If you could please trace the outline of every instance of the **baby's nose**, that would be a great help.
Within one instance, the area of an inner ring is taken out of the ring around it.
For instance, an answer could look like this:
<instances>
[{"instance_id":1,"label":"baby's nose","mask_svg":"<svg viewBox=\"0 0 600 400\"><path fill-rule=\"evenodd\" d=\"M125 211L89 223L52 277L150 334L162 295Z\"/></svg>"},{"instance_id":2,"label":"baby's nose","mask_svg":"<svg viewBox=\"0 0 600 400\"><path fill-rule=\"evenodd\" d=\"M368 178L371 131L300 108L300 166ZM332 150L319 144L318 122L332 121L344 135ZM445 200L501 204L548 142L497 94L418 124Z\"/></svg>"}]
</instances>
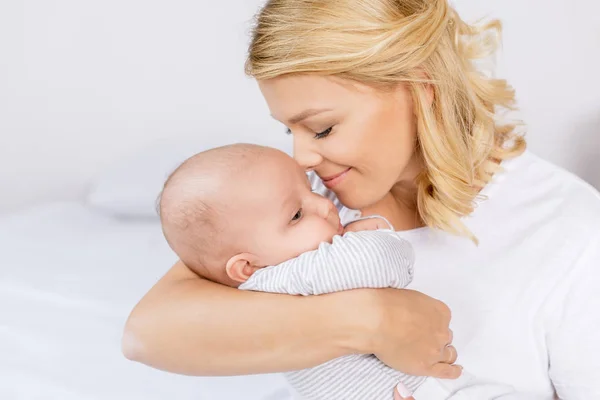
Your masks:
<instances>
[{"instance_id":1,"label":"baby's nose","mask_svg":"<svg viewBox=\"0 0 600 400\"><path fill-rule=\"evenodd\" d=\"M321 218L325 219L329 219L338 213L335 206L331 200L316 193L313 193L312 201L310 201L312 212Z\"/></svg>"},{"instance_id":2,"label":"baby's nose","mask_svg":"<svg viewBox=\"0 0 600 400\"><path fill-rule=\"evenodd\" d=\"M320 205L319 209L320 211L321 216L326 219L330 216L332 212L334 207L332 202L327 199L324 198Z\"/></svg>"}]
</instances>

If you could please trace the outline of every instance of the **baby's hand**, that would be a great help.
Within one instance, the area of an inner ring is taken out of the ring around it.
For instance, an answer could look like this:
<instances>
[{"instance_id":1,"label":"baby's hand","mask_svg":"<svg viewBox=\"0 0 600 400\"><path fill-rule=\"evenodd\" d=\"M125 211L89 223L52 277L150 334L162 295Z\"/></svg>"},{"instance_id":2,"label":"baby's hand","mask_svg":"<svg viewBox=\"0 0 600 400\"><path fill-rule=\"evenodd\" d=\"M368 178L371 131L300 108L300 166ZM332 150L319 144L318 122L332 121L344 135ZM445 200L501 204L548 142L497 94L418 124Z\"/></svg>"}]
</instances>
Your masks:
<instances>
[{"instance_id":1,"label":"baby's hand","mask_svg":"<svg viewBox=\"0 0 600 400\"><path fill-rule=\"evenodd\" d=\"M348 232L354 232L374 230L383 229L389 229L389 227L383 219L379 218L369 218L349 223L344 229L344 234Z\"/></svg>"}]
</instances>

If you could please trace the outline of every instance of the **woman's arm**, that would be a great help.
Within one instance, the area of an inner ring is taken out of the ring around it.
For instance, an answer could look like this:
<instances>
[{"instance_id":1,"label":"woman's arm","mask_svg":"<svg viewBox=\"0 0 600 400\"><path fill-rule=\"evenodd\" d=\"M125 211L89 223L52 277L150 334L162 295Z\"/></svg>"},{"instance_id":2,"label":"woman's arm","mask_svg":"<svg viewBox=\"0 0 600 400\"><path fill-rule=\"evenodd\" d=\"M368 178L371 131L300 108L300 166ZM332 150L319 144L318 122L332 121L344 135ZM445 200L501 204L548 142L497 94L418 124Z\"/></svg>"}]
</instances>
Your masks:
<instances>
[{"instance_id":1,"label":"woman's arm","mask_svg":"<svg viewBox=\"0 0 600 400\"><path fill-rule=\"evenodd\" d=\"M457 377L461 369L443 362L450 362L442 350L450 339L449 324L449 312L445 305L418 292L391 289L350 291L330 295L301 297L240 291L202 279L179 262L159 281L134 309L126 325L123 341L123 351L127 358L161 369L181 374L198 375L230 375L278 372L312 367L337 357L354 353L376 353L386 364L408 373L445 377Z\"/></svg>"},{"instance_id":2,"label":"woman's arm","mask_svg":"<svg viewBox=\"0 0 600 400\"><path fill-rule=\"evenodd\" d=\"M355 345L350 333L357 331L356 322L331 317L334 312L335 300L319 298L301 298L293 296L246 292L217 284L201 278L179 262L156 284L134 309L126 325L123 341L123 351L127 358L161 369L177 373L193 375L229 375L263 373L306 368L352 352Z\"/></svg>"}]
</instances>

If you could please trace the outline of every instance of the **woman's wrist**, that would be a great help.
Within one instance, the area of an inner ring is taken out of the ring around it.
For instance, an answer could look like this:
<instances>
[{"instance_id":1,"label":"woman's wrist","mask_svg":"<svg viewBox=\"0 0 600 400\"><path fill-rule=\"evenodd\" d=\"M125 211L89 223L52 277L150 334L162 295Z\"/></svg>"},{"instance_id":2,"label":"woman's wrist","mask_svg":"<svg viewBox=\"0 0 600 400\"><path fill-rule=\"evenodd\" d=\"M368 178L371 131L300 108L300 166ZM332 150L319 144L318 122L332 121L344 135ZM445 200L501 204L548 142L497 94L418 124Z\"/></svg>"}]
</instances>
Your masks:
<instances>
[{"instance_id":1,"label":"woman's wrist","mask_svg":"<svg viewBox=\"0 0 600 400\"><path fill-rule=\"evenodd\" d=\"M381 319L381 312L377 300L377 290L367 289L361 289L336 293L330 296L329 308L329 314L334 317L330 321L335 321L333 329L336 345L344 355L351 354L372 354L376 352L377 334Z\"/></svg>"}]
</instances>

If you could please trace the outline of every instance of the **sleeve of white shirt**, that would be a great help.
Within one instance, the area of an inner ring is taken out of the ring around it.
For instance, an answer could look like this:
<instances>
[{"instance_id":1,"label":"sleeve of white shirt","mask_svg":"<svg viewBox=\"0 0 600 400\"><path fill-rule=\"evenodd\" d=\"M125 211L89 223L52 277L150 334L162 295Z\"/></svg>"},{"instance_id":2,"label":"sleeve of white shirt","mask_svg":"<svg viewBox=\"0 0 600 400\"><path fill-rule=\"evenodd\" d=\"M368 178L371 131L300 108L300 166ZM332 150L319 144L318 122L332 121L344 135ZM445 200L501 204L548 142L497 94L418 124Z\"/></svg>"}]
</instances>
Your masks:
<instances>
[{"instance_id":1,"label":"sleeve of white shirt","mask_svg":"<svg viewBox=\"0 0 600 400\"><path fill-rule=\"evenodd\" d=\"M335 236L331 244L323 242L317 250L304 253L297 257L277 265L264 268L255 272L248 281L241 285L239 289L298 295L317 295L361 288L404 288L412 281L414 258L412 247L409 243L390 230L350 232L343 236Z\"/></svg>"},{"instance_id":2,"label":"sleeve of white shirt","mask_svg":"<svg viewBox=\"0 0 600 400\"><path fill-rule=\"evenodd\" d=\"M561 400L579 400L600 399L600 234L596 234L583 248L576 262L553 295L551 309L553 316L547 339L550 363L549 368L551 380Z\"/></svg>"}]
</instances>

